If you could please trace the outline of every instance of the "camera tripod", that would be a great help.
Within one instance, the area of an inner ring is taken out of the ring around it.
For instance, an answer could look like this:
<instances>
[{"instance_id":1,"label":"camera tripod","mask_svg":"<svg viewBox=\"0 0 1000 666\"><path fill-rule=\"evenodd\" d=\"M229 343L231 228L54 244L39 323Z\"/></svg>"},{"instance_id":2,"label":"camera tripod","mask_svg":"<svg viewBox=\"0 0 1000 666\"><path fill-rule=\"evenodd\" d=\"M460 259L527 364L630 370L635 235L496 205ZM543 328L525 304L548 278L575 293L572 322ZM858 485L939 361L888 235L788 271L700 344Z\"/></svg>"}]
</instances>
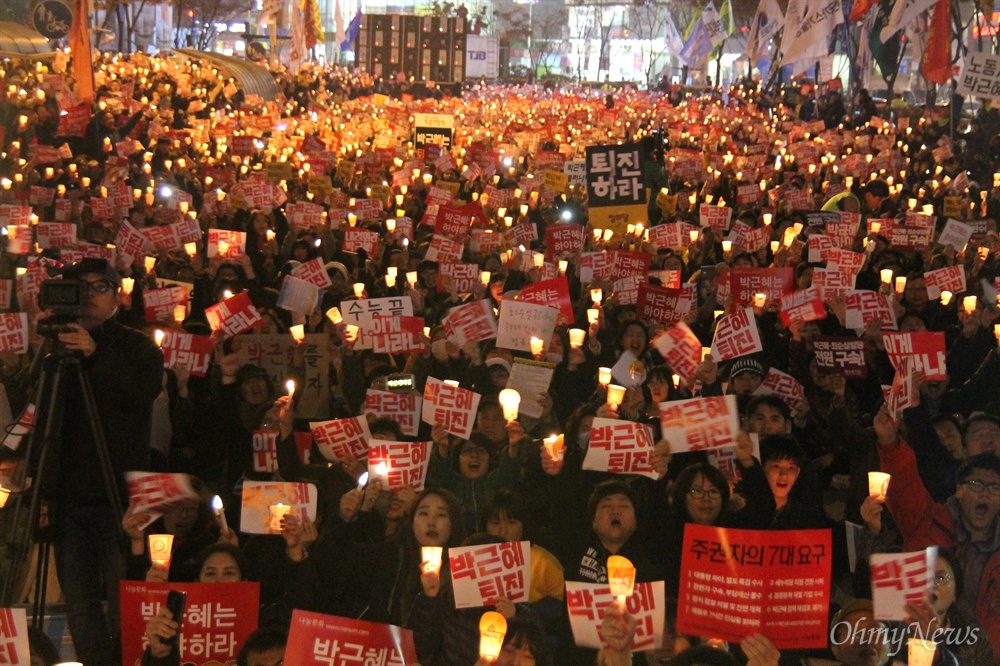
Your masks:
<instances>
[{"instance_id":1,"label":"camera tripod","mask_svg":"<svg viewBox=\"0 0 1000 666\"><path fill-rule=\"evenodd\" d=\"M60 446L65 423L65 386L74 383L79 390L86 414L86 423L70 424L74 427L89 427L97 452L96 464L100 464L104 489L119 524L123 514L120 496L92 389L77 354L67 350L57 341L50 339L51 351L42 346L32 366L37 366L38 374L35 395L36 412L32 425L24 440L24 465L17 502L12 517L12 540L8 547L8 563L0 601L7 608L18 601L19 571L27 561L32 542L38 542L31 626L41 629L45 614L48 569L52 546L52 536L41 522L41 511L46 475L51 473L52 451ZM18 533L23 510L28 510L26 528Z\"/></svg>"}]
</instances>

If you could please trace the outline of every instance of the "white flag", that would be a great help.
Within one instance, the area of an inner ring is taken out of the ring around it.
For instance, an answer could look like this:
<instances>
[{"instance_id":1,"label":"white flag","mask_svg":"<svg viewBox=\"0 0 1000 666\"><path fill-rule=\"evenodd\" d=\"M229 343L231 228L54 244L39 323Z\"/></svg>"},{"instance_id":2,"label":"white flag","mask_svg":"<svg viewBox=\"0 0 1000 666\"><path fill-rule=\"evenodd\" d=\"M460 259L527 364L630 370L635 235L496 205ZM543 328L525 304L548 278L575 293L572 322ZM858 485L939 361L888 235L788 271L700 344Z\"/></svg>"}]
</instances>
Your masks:
<instances>
[{"instance_id":1,"label":"white flag","mask_svg":"<svg viewBox=\"0 0 1000 666\"><path fill-rule=\"evenodd\" d=\"M813 63L820 57L827 54L829 36L838 25L844 21L840 0L790 0L785 20L785 28L781 48L783 65L803 61L808 65Z\"/></svg>"},{"instance_id":2,"label":"white flag","mask_svg":"<svg viewBox=\"0 0 1000 666\"><path fill-rule=\"evenodd\" d=\"M886 24L881 31L879 36L883 44L892 38L896 33L905 28L922 13L934 5L937 0L896 0Z\"/></svg>"},{"instance_id":3,"label":"white flag","mask_svg":"<svg viewBox=\"0 0 1000 666\"><path fill-rule=\"evenodd\" d=\"M720 16L713 3L709 2L705 8L701 16L701 20L707 31L710 40L713 47L723 42L728 36L725 26Z\"/></svg>"},{"instance_id":4,"label":"white flag","mask_svg":"<svg viewBox=\"0 0 1000 666\"><path fill-rule=\"evenodd\" d=\"M670 54L676 57L680 54L683 49L683 41L674 21L668 10L666 17L665 26L665 35L664 37L667 50Z\"/></svg>"},{"instance_id":5,"label":"white flag","mask_svg":"<svg viewBox=\"0 0 1000 666\"><path fill-rule=\"evenodd\" d=\"M759 54L767 48L769 42L777 32L784 24L785 19L776 0L761 0L751 26L745 49L745 54L752 62L756 60Z\"/></svg>"}]
</instances>

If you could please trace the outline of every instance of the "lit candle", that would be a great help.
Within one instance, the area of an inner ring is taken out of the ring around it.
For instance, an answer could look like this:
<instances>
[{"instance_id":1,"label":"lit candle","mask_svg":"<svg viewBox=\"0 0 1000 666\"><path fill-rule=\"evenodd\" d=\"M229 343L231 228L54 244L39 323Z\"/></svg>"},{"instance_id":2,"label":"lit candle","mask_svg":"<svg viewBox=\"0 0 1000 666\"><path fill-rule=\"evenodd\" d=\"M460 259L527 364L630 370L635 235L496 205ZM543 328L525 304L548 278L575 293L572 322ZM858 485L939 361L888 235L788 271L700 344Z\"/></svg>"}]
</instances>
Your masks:
<instances>
[{"instance_id":1,"label":"lit candle","mask_svg":"<svg viewBox=\"0 0 1000 666\"><path fill-rule=\"evenodd\" d=\"M197 252L197 242L185 243L185 249L186 253L190 256L194 256Z\"/></svg>"},{"instance_id":2,"label":"lit candle","mask_svg":"<svg viewBox=\"0 0 1000 666\"><path fill-rule=\"evenodd\" d=\"M888 268L882 269L880 271L881 282L884 284L891 284L893 276L893 270Z\"/></svg>"},{"instance_id":3,"label":"lit candle","mask_svg":"<svg viewBox=\"0 0 1000 666\"><path fill-rule=\"evenodd\" d=\"M617 385L609 384L607 388L607 403L615 412L621 404L624 398L626 390L625 387Z\"/></svg>"},{"instance_id":4,"label":"lit candle","mask_svg":"<svg viewBox=\"0 0 1000 666\"><path fill-rule=\"evenodd\" d=\"M599 323L600 310L596 308L592 308L587 310L588 323L592 325Z\"/></svg>"},{"instance_id":5,"label":"lit candle","mask_svg":"<svg viewBox=\"0 0 1000 666\"><path fill-rule=\"evenodd\" d=\"M584 343L586 335L586 331L582 329L573 328L569 330L569 336L570 346L573 348L581 348Z\"/></svg>"},{"instance_id":6,"label":"lit candle","mask_svg":"<svg viewBox=\"0 0 1000 666\"><path fill-rule=\"evenodd\" d=\"M963 308L965 312L971 314L976 310L977 302L977 296L973 295L963 297Z\"/></svg>"},{"instance_id":7,"label":"lit candle","mask_svg":"<svg viewBox=\"0 0 1000 666\"><path fill-rule=\"evenodd\" d=\"M908 641L908 657L907 661L909 666L931 666L934 660L937 643L933 641L926 640L918 638L910 638Z\"/></svg>"},{"instance_id":8,"label":"lit candle","mask_svg":"<svg viewBox=\"0 0 1000 666\"><path fill-rule=\"evenodd\" d=\"M568 268L568 260L559 260L558 265L558 269L560 274L565 275Z\"/></svg>"},{"instance_id":9,"label":"lit candle","mask_svg":"<svg viewBox=\"0 0 1000 666\"><path fill-rule=\"evenodd\" d=\"M150 557L153 562L164 567L169 567L174 536L169 534L150 534L148 538Z\"/></svg>"},{"instance_id":10,"label":"lit candle","mask_svg":"<svg viewBox=\"0 0 1000 666\"><path fill-rule=\"evenodd\" d=\"M346 341L352 343L356 341L360 332L360 328L356 325L351 324L347 324L345 334Z\"/></svg>"},{"instance_id":11,"label":"lit candle","mask_svg":"<svg viewBox=\"0 0 1000 666\"><path fill-rule=\"evenodd\" d=\"M780 243L776 240L772 240L770 243L770 247L772 254L777 254L780 248Z\"/></svg>"},{"instance_id":12,"label":"lit candle","mask_svg":"<svg viewBox=\"0 0 1000 666\"><path fill-rule=\"evenodd\" d=\"M700 231L696 229L692 229L689 233L689 236L691 243L696 243L699 237Z\"/></svg>"},{"instance_id":13,"label":"lit candle","mask_svg":"<svg viewBox=\"0 0 1000 666\"><path fill-rule=\"evenodd\" d=\"M175 322L179 324L183 322L187 316L187 310L185 305L179 304L174 306L174 310L173 311Z\"/></svg>"},{"instance_id":14,"label":"lit candle","mask_svg":"<svg viewBox=\"0 0 1000 666\"><path fill-rule=\"evenodd\" d=\"M868 472L869 494L872 497L884 501L886 496L891 475L887 473L871 471L873 472Z\"/></svg>"},{"instance_id":15,"label":"lit candle","mask_svg":"<svg viewBox=\"0 0 1000 666\"><path fill-rule=\"evenodd\" d=\"M753 304L755 308L763 308L766 303L767 295L764 293L755 293L753 297Z\"/></svg>"},{"instance_id":16,"label":"lit candle","mask_svg":"<svg viewBox=\"0 0 1000 666\"><path fill-rule=\"evenodd\" d=\"M305 336L304 329L304 325L294 325L289 328L289 330L293 338L297 343L303 341Z\"/></svg>"},{"instance_id":17,"label":"lit candle","mask_svg":"<svg viewBox=\"0 0 1000 666\"><path fill-rule=\"evenodd\" d=\"M421 548L422 566L423 572L428 573L439 573L442 565L442 560L443 548L439 546L425 546Z\"/></svg>"},{"instance_id":18,"label":"lit candle","mask_svg":"<svg viewBox=\"0 0 1000 666\"><path fill-rule=\"evenodd\" d=\"M488 287L490 282L491 276L491 271L481 271L480 275L480 279L483 286Z\"/></svg>"},{"instance_id":19,"label":"lit candle","mask_svg":"<svg viewBox=\"0 0 1000 666\"><path fill-rule=\"evenodd\" d=\"M230 246L228 242L220 240L217 244L217 254L220 256L224 256L228 253Z\"/></svg>"},{"instance_id":20,"label":"lit candle","mask_svg":"<svg viewBox=\"0 0 1000 666\"><path fill-rule=\"evenodd\" d=\"M952 292L948 291L942 291L940 295L940 301L942 305L947 306L950 302L953 296Z\"/></svg>"},{"instance_id":21,"label":"lit candle","mask_svg":"<svg viewBox=\"0 0 1000 666\"><path fill-rule=\"evenodd\" d=\"M732 248L732 241L728 240L722 240L722 247L723 251L727 254L731 252Z\"/></svg>"},{"instance_id":22,"label":"lit candle","mask_svg":"<svg viewBox=\"0 0 1000 666\"><path fill-rule=\"evenodd\" d=\"M406 273L407 281L411 288L415 287L417 282L418 276L416 271L410 271Z\"/></svg>"},{"instance_id":23,"label":"lit candle","mask_svg":"<svg viewBox=\"0 0 1000 666\"><path fill-rule=\"evenodd\" d=\"M507 621L502 614L493 611L486 611L480 621L480 657L494 662L499 657L507 630Z\"/></svg>"},{"instance_id":24,"label":"lit candle","mask_svg":"<svg viewBox=\"0 0 1000 666\"><path fill-rule=\"evenodd\" d=\"M287 515L291 509L291 507L282 503L269 505L269 525L271 533L281 532L281 520Z\"/></svg>"},{"instance_id":25,"label":"lit candle","mask_svg":"<svg viewBox=\"0 0 1000 666\"><path fill-rule=\"evenodd\" d=\"M529 342L532 355L539 356L544 353L544 342L542 339L535 337L531 337Z\"/></svg>"},{"instance_id":26,"label":"lit candle","mask_svg":"<svg viewBox=\"0 0 1000 666\"><path fill-rule=\"evenodd\" d=\"M606 567L610 592L617 600L620 608L624 611L626 599L633 595L636 573L634 565L627 558L617 555L608 556Z\"/></svg>"},{"instance_id":27,"label":"lit candle","mask_svg":"<svg viewBox=\"0 0 1000 666\"><path fill-rule=\"evenodd\" d=\"M606 367L600 367L598 373L598 380L599 384L602 388L607 389L609 385L612 378L612 373L610 368Z\"/></svg>"},{"instance_id":28,"label":"lit candle","mask_svg":"<svg viewBox=\"0 0 1000 666\"><path fill-rule=\"evenodd\" d=\"M134 284L135 280L129 277L124 277L122 279L122 283L121 287L124 294L131 294L134 288Z\"/></svg>"},{"instance_id":29,"label":"lit candle","mask_svg":"<svg viewBox=\"0 0 1000 666\"><path fill-rule=\"evenodd\" d=\"M355 295L357 299L362 299L364 293L365 287L364 283L353 283L353 290Z\"/></svg>"},{"instance_id":30,"label":"lit candle","mask_svg":"<svg viewBox=\"0 0 1000 666\"><path fill-rule=\"evenodd\" d=\"M899 276L895 278L895 289L896 293L901 294L905 291L906 280L906 276Z\"/></svg>"},{"instance_id":31,"label":"lit candle","mask_svg":"<svg viewBox=\"0 0 1000 666\"><path fill-rule=\"evenodd\" d=\"M539 269L543 268L544 264L544 254L536 253L533 257L533 261L534 267Z\"/></svg>"},{"instance_id":32,"label":"lit candle","mask_svg":"<svg viewBox=\"0 0 1000 666\"><path fill-rule=\"evenodd\" d=\"M144 265L146 272L153 272L156 262L156 258L148 256L144 258Z\"/></svg>"},{"instance_id":33,"label":"lit candle","mask_svg":"<svg viewBox=\"0 0 1000 666\"><path fill-rule=\"evenodd\" d=\"M293 399L296 388L296 384L295 384L294 380L289 379L285 385L288 395L290 401Z\"/></svg>"},{"instance_id":34,"label":"lit candle","mask_svg":"<svg viewBox=\"0 0 1000 666\"><path fill-rule=\"evenodd\" d=\"M763 216L763 224L768 227L771 223L774 216L770 213L764 213Z\"/></svg>"},{"instance_id":35,"label":"lit candle","mask_svg":"<svg viewBox=\"0 0 1000 666\"><path fill-rule=\"evenodd\" d=\"M550 458L555 461L562 460L565 450L564 435L560 434L558 435L552 435L543 439L543 444Z\"/></svg>"},{"instance_id":36,"label":"lit candle","mask_svg":"<svg viewBox=\"0 0 1000 666\"><path fill-rule=\"evenodd\" d=\"M154 332L154 339L157 346L162 346L165 335L164 331L160 329L156 329Z\"/></svg>"},{"instance_id":37,"label":"lit candle","mask_svg":"<svg viewBox=\"0 0 1000 666\"><path fill-rule=\"evenodd\" d=\"M520 395L516 390L507 388L501 391L499 395L499 401L502 407L505 419L509 422L516 420L518 416L518 412L520 401Z\"/></svg>"},{"instance_id":38,"label":"lit candle","mask_svg":"<svg viewBox=\"0 0 1000 666\"><path fill-rule=\"evenodd\" d=\"M595 305L600 305L602 301L603 297L603 291L599 288L591 289L590 292L591 298Z\"/></svg>"},{"instance_id":39,"label":"lit candle","mask_svg":"<svg viewBox=\"0 0 1000 666\"><path fill-rule=\"evenodd\" d=\"M226 517L224 511L223 502L220 496L214 495L212 501L212 508L216 516L219 521L222 533L228 532L228 527Z\"/></svg>"},{"instance_id":40,"label":"lit candle","mask_svg":"<svg viewBox=\"0 0 1000 666\"><path fill-rule=\"evenodd\" d=\"M3 508L6 504L9 498L11 491L7 489L0 486L0 508Z\"/></svg>"}]
</instances>

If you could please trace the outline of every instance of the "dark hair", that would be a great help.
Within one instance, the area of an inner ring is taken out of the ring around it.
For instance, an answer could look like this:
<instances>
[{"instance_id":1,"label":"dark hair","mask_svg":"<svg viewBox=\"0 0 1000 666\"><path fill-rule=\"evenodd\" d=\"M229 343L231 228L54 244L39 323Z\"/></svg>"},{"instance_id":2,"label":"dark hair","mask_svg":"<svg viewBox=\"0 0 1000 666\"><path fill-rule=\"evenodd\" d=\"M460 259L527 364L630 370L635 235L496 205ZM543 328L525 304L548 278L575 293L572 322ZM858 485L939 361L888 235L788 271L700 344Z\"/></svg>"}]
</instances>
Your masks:
<instances>
[{"instance_id":1,"label":"dark hair","mask_svg":"<svg viewBox=\"0 0 1000 666\"><path fill-rule=\"evenodd\" d=\"M888 198L890 194L888 184L882 180L877 179L868 182L862 189L864 193L884 198Z\"/></svg>"},{"instance_id":2,"label":"dark hair","mask_svg":"<svg viewBox=\"0 0 1000 666\"><path fill-rule=\"evenodd\" d=\"M227 543L214 543L202 550L199 554L197 560L197 568L199 576L202 568L207 560L213 555L219 553L224 553L230 555L235 561L240 572L241 579L246 579L248 572L247 562L244 556L237 546Z\"/></svg>"},{"instance_id":3,"label":"dark hair","mask_svg":"<svg viewBox=\"0 0 1000 666\"><path fill-rule=\"evenodd\" d=\"M975 412L967 418L964 423L961 431L962 433L963 441L970 427L977 423L988 422L1000 427L1000 418L992 414L984 412Z\"/></svg>"},{"instance_id":4,"label":"dark hair","mask_svg":"<svg viewBox=\"0 0 1000 666\"><path fill-rule=\"evenodd\" d=\"M802 448L793 437L786 435L770 435L761 439L760 446L762 464L772 461L789 460L801 467L805 460L805 453Z\"/></svg>"},{"instance_id":5,"label":"dark hair","mask_svg":"<svg viewBox=\"0 0 1000 666\"><path fill-rule=\"evenodd\" d=\"M951 551L943 548L938 548L938 557L947 561L951 568L953 573L953 577L955 584L955 600L961 598L964 590L964 572L961 565L958 560L957 556Z\"/></svg>"},{"instance_id":6,"label":"dark hair","mask_svg":"<svg viewBox=\"0 0 1000 666\"><path fill-rule=\"evenodd\" d=\"M404 537L407 543L414 547L416 552L420 552L412 533L413 518L420 504L429 496L436 496L443 499L448 509L450 521L450 536L446 548L459 545L464 538L464 522L462 505L459 499L449 490L440 488L429 488L420 493L414 501L412 510L409 516Z\"/></svg>"},{"instance_id":7,"label":"dark hair","mask_svg":"<svg viewBox=\"0 0 1000 666\"><path fill-rule=\"evenodd\" d=\"M723 650L711 647L707 645L700 645L690 648L675 656L671 662L671 666L736 666L737 662L731 655Z\"/></svg>"},{"instance_id":8,"label":"dark hair","mask_svg":"<svg viewBox=\"0 0 1000 666\"><path fill-rule=\"evenodd\" d=\"M701 462L690 465L682 470L675 481L671 495L671 499L675 512L684 523L691 522L691 517L687 511L685 499L693 484L695 479L699 474L721 492L722 506L724 510L729 500L730 494L729 483L723 474L714 466L706 462Z\"/></svg>"},{"instance_id":9,"label":"dark hair","mask_svg":"<svg viewBox=\"0 0 1000 666\"><path fill-rule=\"evenodd\" d=\"M512 644L515 648L528 647L537 666L548 666L552 663L549 651L548 639L544 625L533 613L518 612L508 623L507 633L504 638L503 645Z\"/></svg>"},{"instance_id":10,"label":"dark hair","mask_svg":"<svg viewBox=\"0 0 1000 666\"><path fill-rule=\"evenodd\" d=\"M476 532L463 540L462 547L492 544L501 544L505 543L504 538L484 532Z\"/></svg>"},{"instance_id":11,"label":"dark hair","mask_svg":"<svg viewBox=\"0 0 1000 666\"><path fill-rule=\"evenodd\" d=\"M404 440L404 434L399 423L395 420L389 417L380 417L373 420L369 425L369 432L373 433L380 432L378 433L392 432L398 441Z\"/></svg>"},{"instance_id":12,"label":"dark hair","mask_svg":"<svg viewBox=\"0 0 1000 666\"><path fill-rule=\"evenodd\" d=\"M594 489L588 501L587 507L588 511L588 518L592 523L596 513L597 507L601 501L611 496L618 495L623 495L627 497L636 512L638 508L637 496L634 490L624 482L612 479L598 484Z\"/></svg>"},{"instance_id":13,"label":"dark hair","mask_svg":"<svg viewBox=\"0 0 1000 666\"><path fill-rule=\"evenodd\" d=\"M533 541L534 513L527 508L520 494L507 488L502 488L497 491L487 505L484 514L486 522L500 518L505 515L509 518L522 522L524 539Z\"/></svg>"},{"instance_id":14,"label":"dark hair","mask_svg":"<svg viewBox=\"0 0 1000 666\"><path fill-rule=\"evenodd\" d=\"M288 636L287 631L274 627L263 627L256 630L248 636L241 647L237 657L237 666L248 666L250 653L255 652L265 652L271 650L282 649L286 647Z\"/></svg>"},{"instance_id":15,"label":"dark hair","mask_svg":"<svg viewBox=\"0 0 1000 666\"><path fill-rule=\"evenodd\" d=\"M643 351L647 350L649 347L650 337L648 329L643 322L637 319L633 319L623 323L618 338L619 343L623 339L628 329L633 326L638 327L642 332L644 339L644 344Z\"/></svg>"},{"instance_id":16,"label":"dark hair","mask_svg":"<svg viewBox=\"0 0 1000 666\"><path fill-rule=\"evenodd\" d=\"M944 413L941 413L931 417L930 421L932 426L936 426L943 423L948 423L953 425L960 434L963 432L963 425L956 415Z\"/></svg>"},{"instance_id":17,"label":"dark hair","mask_svg":"<svg viewBox=\"0 0 1000 666\"><path fill-rule=\"evenodd\" d=\"M786 421L791 421L791 410L785 401L778 396L773 394L764 394L754 396L747 405L746 414L751 418L757 407L762 405L770 407L780 412L783 417Z\"/></svg>"},{"instance_id":18,"label":"dark hair","mask_svg":"<svg viewBox=\"0 0 1000 666\"><path fill-rule=\"evenodd\" d=\"M968 458L961 464L956 473L956 480L958 484L963 483L975 470L982 470L991 471L1000 476L1000 457L991 451L977 454Z\"/></svg>"}]
</instances>

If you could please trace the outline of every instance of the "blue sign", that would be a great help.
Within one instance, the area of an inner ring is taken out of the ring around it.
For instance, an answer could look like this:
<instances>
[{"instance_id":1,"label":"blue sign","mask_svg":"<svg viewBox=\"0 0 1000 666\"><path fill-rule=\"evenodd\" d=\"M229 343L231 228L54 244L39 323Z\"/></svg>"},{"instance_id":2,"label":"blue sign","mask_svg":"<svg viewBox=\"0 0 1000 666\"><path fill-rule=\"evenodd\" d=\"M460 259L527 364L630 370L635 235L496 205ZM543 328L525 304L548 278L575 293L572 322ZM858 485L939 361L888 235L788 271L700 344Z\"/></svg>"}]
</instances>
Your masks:
<instances>
[{"instance_id":1,"label":"blue sign","mask_svg":"<svg viewBox=\"0 0 1000 666\"><path fill-rule=\"evenodd\" d=\"M59 0L42 0L32 6L30 19L32 27L48 39L59 39L68 35L73 19L73 12L69 5Z\"/></svg>"}]
</instances>

